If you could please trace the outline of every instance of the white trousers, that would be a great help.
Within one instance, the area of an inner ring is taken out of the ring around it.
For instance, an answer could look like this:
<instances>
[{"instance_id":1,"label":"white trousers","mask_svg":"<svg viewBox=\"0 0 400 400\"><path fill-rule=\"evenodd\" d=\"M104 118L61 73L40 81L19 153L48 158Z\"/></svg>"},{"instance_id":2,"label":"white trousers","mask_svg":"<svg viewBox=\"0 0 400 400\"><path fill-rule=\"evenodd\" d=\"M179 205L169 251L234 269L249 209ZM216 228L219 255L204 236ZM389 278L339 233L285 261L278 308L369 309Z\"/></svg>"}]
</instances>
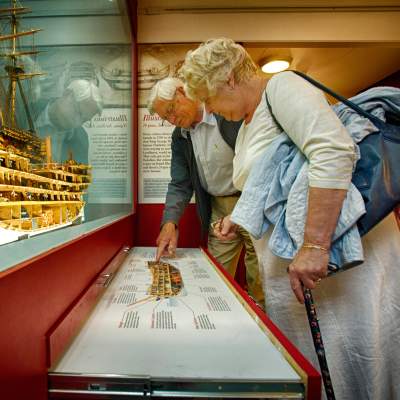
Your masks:
<instances>
[{"instance_id":1,"label":"white trousers","mask_svg":"<svg viewBox=\"0 0 400 400\"><path fill-rule=\"evenodd\" d=\"M313 292L332 380L337 400L400 400L400 233L394 215L391 214L363 238L365 262L359 266L323 280ZM269 232L262 239L254 242L259 257L263 278L267 313L283 332L319 371L318 361L314 349L304 305L298 303L290 287L286 269L288 262L273 255L267 247Z\"/></svg>"}]
</instances>

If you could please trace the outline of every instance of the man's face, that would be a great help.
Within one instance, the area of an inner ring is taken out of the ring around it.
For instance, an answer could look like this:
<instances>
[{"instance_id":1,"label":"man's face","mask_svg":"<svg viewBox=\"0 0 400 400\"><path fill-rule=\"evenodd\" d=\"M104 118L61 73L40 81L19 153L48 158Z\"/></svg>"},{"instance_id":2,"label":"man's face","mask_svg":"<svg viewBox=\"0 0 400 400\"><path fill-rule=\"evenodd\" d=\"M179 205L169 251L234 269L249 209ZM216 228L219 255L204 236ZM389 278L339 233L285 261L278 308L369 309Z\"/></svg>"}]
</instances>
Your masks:
<instances>
[{"instance_id":1,"label":"man's face","mask_svg":"<svg viewBox=\"0 0 400 400\"><path fill-rule=\"evenodd\" d=\"M154 103L153 107L156 113L163 119L176 126L184 128L188 128L200 120L199 117L199 104L195 101L188 99L185 95L182 88L178 88L173 99L169 100L157 99Z\"/></svg>"}]
</instances>

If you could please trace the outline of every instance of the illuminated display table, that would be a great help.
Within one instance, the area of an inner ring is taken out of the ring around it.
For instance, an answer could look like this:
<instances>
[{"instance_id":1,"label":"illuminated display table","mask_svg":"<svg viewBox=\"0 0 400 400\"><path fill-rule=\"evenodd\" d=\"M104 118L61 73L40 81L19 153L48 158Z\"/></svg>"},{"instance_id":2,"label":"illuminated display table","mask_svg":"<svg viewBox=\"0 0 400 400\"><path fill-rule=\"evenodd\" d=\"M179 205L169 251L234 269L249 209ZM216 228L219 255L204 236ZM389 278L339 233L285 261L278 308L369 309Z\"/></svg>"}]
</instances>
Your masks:
<instances>
[{"instance_id":1,"label":"illuminated display table","mask_svg":"<svg viewBox=\"0 0 400 400\"><path fill-rule=\"evenodd\" d=\"M165 265L162 270L149 268L148 261L154 260L155 248L137 248L131 250L81 330L63 356L49 373L49 393L51 398L72 398L109 399L151 397L183 397L206 398L212 397L249 398L305 398L307 383L306 373L292 357L204 252L199 249L178 249L177 258L165 260L169 265Z\"/></svg>"}]
</instances>

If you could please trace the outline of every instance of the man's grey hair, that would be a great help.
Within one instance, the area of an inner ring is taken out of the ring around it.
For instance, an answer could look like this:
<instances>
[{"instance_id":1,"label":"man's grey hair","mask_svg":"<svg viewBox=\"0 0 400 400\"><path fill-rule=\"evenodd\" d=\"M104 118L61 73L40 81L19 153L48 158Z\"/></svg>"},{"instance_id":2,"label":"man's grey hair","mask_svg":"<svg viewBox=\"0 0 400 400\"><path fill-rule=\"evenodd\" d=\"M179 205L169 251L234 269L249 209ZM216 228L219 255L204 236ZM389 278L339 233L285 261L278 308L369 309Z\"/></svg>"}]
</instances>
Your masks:
<instances>
[{"instance_id":1,"label":"man's grey hair","mask_svg":"<svg viewBox=\"0 0 400 400\"><path fill-rule=\"evenodd\" d=\"M164 100L171 100L174 98L177 88L184 87L183 81L177 78L167 77L157 82L153 87L148 98L147 105L148 109L151 115L157 112L154 109L154 105L155 101L159 99Z\"/></svg>"},{"instance_id":2,"label":"man's grey hair","mask_svg":"<svg viewBox=\"0 0 400 400\"><path fill-rule=\"evenodd\" d=\"M196 49L187 53L184 63L178 72L185 82L185 91L189 97L203 101L209 96L214 95L220 86L227 82L232 72L236 82L244 81L259 73L259 69L244 48L231 39L225 38L219 38L217 39L211 39L203 43ZM201 99L198 94L199 91L205 92Z\"/></svg>"}]
</instances>

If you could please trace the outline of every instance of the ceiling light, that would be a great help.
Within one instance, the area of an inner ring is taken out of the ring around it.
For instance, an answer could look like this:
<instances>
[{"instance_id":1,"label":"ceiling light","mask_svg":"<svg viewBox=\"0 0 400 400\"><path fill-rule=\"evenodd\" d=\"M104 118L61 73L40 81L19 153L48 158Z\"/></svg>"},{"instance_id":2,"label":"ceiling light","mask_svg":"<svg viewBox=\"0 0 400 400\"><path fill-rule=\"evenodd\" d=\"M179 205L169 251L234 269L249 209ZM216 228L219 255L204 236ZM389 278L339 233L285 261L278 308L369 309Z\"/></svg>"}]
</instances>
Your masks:
<instances>
[{"instance_id":1,"label":"ceiling light","mask_svg":"<svg viewBox=\"0 0 400 400\"><path fill-rule=\"evenodd\" d=\"M260 65L263 72L271 74L283 71L290 67L291 59L287 57L273 57L275 58L270 58L264 59L260 61Z\"/></svg>"}]
</instances>

